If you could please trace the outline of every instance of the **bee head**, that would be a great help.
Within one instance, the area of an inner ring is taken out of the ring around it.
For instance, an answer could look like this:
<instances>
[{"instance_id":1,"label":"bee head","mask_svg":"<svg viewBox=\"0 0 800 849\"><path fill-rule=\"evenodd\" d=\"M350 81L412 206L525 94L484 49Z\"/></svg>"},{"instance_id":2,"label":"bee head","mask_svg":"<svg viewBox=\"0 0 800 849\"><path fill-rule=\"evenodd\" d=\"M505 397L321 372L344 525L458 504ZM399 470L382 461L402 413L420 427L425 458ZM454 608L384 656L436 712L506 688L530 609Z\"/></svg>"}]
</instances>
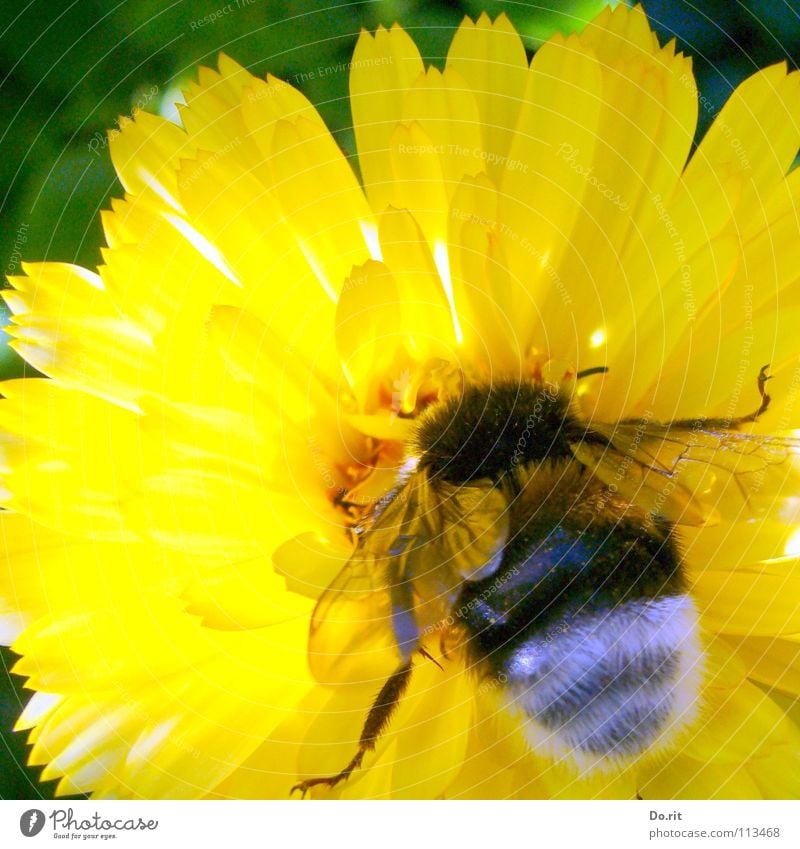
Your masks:
<instances>
[{"instance_id":1,"label":"bee head","mask_svg":"<svg viewBox=\"0 0 800 849\"><path fill-rule=\"evenodd\" d=\"M579 438L580 427L570 410L569 402L556 384L504 381L488 386L470 386L459 396L430 408L420 421L413 447L420 457L420 466L432 476L457 485L467 484L477 479L488 478L497 481L517 466L570 457L569 444Z\"/></svg>"}]
</instances>

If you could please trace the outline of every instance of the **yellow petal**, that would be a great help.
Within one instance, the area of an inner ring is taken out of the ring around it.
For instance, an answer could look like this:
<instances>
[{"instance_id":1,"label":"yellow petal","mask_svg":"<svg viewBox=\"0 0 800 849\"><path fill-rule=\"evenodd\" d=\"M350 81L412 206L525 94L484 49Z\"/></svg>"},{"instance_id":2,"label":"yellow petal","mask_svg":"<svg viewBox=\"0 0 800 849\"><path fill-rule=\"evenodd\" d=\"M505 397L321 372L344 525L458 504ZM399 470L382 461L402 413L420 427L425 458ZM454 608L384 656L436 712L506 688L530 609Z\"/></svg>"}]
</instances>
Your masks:
<instances>
[{"instance_id":1,"label":"yellow petal","mask_svg":"<svg viewBox=\"0 0 800 849\"><path fill-rule=\"evenodd\" d=\"M212 628L226 630L251 629L275 624L294 618L310 619L313 605L309 599L286 591L284 581L274 573L270 559L261 559L235 564L228 564L209 573L189 584L182 595L187 604L187 612L202 617L203 624Z\"/></svg>"},{"instance_id":2,"label":"yellow petal","mask_svg":"<svg viewBox=\"0 0 800 849\"><path fill-rule=\"evenodd\" d=\"M280 120L275 127L268 155L273 177L271 187L290 226L293 238L318 276L324 289L335 299L345 278L354 266L363 263L370 256L363 230L363 223L371 225L372 216L362 192L349 165L329 132L303 117L292 121Z\"/></svg>"},{"instance_id":3,"label":"yellow petal","mask_svg":"<svg viewBox=\"0 0 800 849\"><path fill-rule=\"evenodd\" d=\"M453 197L449 211L448 245L453 288L453 300L464 342L465 359L469 358L473 370L486 380L494 372L519 374L527 352L528 340L520 337L514 330L519 317L512 308L517 299L516 289L525 289L527 282L514 279L496 264L492 255L492 244L503 227L498 218L498 200L495 187L484 174L474 179L464 178Z\"/></svg>"},{"instance_id":4,"label":"yellow petal","mask_svg":"<svg viewBox=\"0 0 800 849\"><path fill-rule=\"evenodd\" d=\"M758 786L749 775L744 763L734 766L728 764L706 763L678 755L663 764L643 770L640 782L639 793L643 799L764 799Z\"/></svg>"},{"instance_id":5,"label":"yellow petal","mask_svg":"<svg viewBox=\"0 0 800 849\"><path fill-rule=\"evenodd\" d=\"M180 204L175 169L179 158L191 156L195 150L183 130L168 120L144 111L136 111L133 120L124 122L119 132L111 131L109 146L111 159L125 189L130 194L143 195L149 203L180 211Z\"/></svg>"},{"instance_id":6,"label":"yellow petal","mask_svg":"<svg viewBox=\"0 0 800 849\"><path fill-rule=\"evenodd\" d=\"M334 308L333 292L324 287L334 285L322 275L323 268L314 268L298 243L277 201L252 174L242 169L233 151L223 155L200 157L197 161L182 163L181 174L182 198L191 215L194 226L215 246L243 289L241 296L234 301L226 299L224 303L243 307L258 316L282 342L282 348L304 354L313 350L318 370L338 376L334 358L325 347L332 345L331 327ZM290 281L285 285L276 285L277 280Z\"/></svg>"},{"instance_id":7,"label":"yellow petal","mask_svg":"<svg viewBox=\"0 0 800 849\"><path fill-rule=\"evenodd\" d=\"M423 242L421 230L413 216L402 210L390 210L381 215L379 233L383 257L395 276L399 290L403 328L408 334L408 350L418 360L437 357L452 361L457 359L453 349L460 343L461 336L459 323L452 300L452 292L447 289L449 281L442 278L450 272L444 242L432 250ZM446 230L441 237L444 241Z\"/></svg>"},{"instance_id":8,"label":"yellow petal","mask_svg":"<svg viewBox=\"0 0 800 849\"><path fill-rule=\"evenodd\" d=\"M383 758L392 765L392 798L434 799L443 793L460 770L465 755L472 716L472 683L464 674L460 664L448 663L443 671L430 660L425 659L415 665L410 686L387 734L387 743L396 735L396 747L391 753L387 751Z\"/></svg>"},{"instance_id":9,"label":"yellow petal","mask_svg":"<svg viewBox=\"0 0 800 849\"><path fill-rule=\"evenodd\" d=\"M64 385L91 391L98 396L135 410L136 399L141 392L141 382L158 370L152 338L144 329L118 315L99 276L76 266L59 263L23 264L28 278L12 278L17 291L7 293L6 300L14 313L14 325L11 329L12 345L25 359L46 375L57 379Z\"/></svg>"},{"instance_id":10,"label":"yellow petal","mask_svg":"<svg viewBox=\"0 0 800 849\"><path fill-rule=\"evenodd\" d=\"M508 165L508 154L524 93L528 64L525 49L521 39L505 14L500 14L493 23L484 12L475 23L466 17L456 32L448 51L446 67L457 71L469 86L475 99L482 125L484 159L488 173L496 178Z\"/></svg>"},{"instance_id":11,"label":"yellow petal","mask_svg":"<svg viewBox=\"0 0 800 849\"><path fill-rule=\"evenodd\" d=\"M742 681L733 689L709 687L704 694L703 716L681 747L681 753L700 762L713 762L723 764L739 764L751 758L767 757L784 753L797 752L800 744L800 730L786 718L783 711L755 685Z\"/></svg>"},{"instance_id":12,"label":"yellow petal","mask_svg":"<svg viewBox=\"0 0 800 849\"><path fill-rule=\"evenodd\" d=\"M641 5L637 5L632 8L622 6L615 8L607 7L601 11L587 27L581 36L581 40L592 46L601 61L605 63L620 61L645 60L658 51L658 43L656 35L651 29L645 11Z\"/></svg>"},{"instance_id":13,"label":"yellow petal","mask_svg":"<svg viewBox=\"0 0 800 849\"><path fill-rule=\"evenodd\" d=\"M481 124L476 100L463 77L454 69L449 67L443 73L433 68L415 80L406 95L403 112L403 122L418 124L434 155L438 156L445 192L450 198L463 177L483 172L489 158L485 149ZM395 177L402 186L405 182L402 173L395 171Z\"/></svg>"},{"instance_id":14,"label":"yellow petal","mask_svg":"<svg viewBox=\"0 0 800 849\"><path fill-rule=\"evenodd\" d=\"M248 163L250 172L261 180L266 187L272 186L271 169L265 160L271 154L276 123L282 121L310 123L317 130L322 133L328 133L327 128L316 109L301 92L286 82L268 74L265 81L250 76L248 85L240 91L240 109L247 132L247 136L253 140L259 152L259 160L254 163Z\"/></svg>"},{"instance_id":15,"label":"yellow petal","mask_svg":"<svg viewBox=\"0 0 800 849\"><path fill-rule=\"evenodd\" d=\"M260 172L262 158L256 141L248 132L242 108L243 101L251 95L253 87L260 82L245 69L226 55L219 54L219 73L206 67L200 67L198 84L193 83L184 91L185 103L178 104L178 110L193 150L210 152L214 156L227 153L235 149L237 157L247 170L256 173Z\"/></svg>"},{"instance_id":16,"label":"yellow petal","mask_svg":"<svg viewBox=\"0 0 800 849\"><path fill-rule=\"evenodd\" d=\"M105 542L61 533L35 523L25 515L3 511L0 517L0 603L23 614L23 624L43 616L71 615L74 611L102 606L110 607L125 600L132 585L139 583L166 596L176 595L191 567L184 557L168 557L166 553L141 544Z\"/></svg>"},{"instance_id":17,"label":"yellow petal","mask_svg":"<svg viewBox=\"0 0 800 849\"><path fill-rule=\"evenodd\" d=\"M239 288L180 232L169 218L136 198L112 202L112 210L104 214L104 230L112 248L104 253L105 265L98 270L111 301L121 314L143 329L152 338L162 357L170 361L170 372L182 375L169 385L170 394L180 392L189 370L181 359L196 354L187 351L186 334L197 334L213 302L236 303L241 299ZM137 280L137 286L130 286L131 280Z\"/></svg>"},{"instance_id":18,"label":"yellow petal","mask_svg":"<svg viewBox=\"0 0 800 849\"><path fill-rule=\"evenodd\" d=\"M564 286L575 309L595 300L594 293L579 290L563 277L563 287L553 286L553 268L558 276L560 259L570 240L570 233L585 194L592 191L582 169L591 163L598 137L598 124L601 108L601 68L592 54L584 50L574 35L567 40L557 37L541 47L535 56L528 73L524 100L509 155L509 159L526 167L504 171L498 188L500 202L497 216L504 227L500 235L512 279L525 282L521 293L516 288L511 309L518 337L528 343L548 344L551 336L557 341L559 356L574 361L574 346L570 311L564 310ZM541 327L542 312L551 320ZM531 308L531 297L535 302L540 314Z\"/></svg>"},{"instance_id":19,"label":"yellow petal","mask_svg":"<svg viewBox=\"0 0 800 849\"><path fill-rule=\"evenodd\" d=\"M310 692L253 753L233 772L214 789L213 798L246 799L288 799L291 789L298 781L297 763L301 744L311 718L324 708L328 694L319 687Z\"/></svg>"},{"instance_id":20,"label":"yellow petal","mask_svg":"<svg viewBox=\"0 0 800 849\"><path fill-rule=\"evenodd\" d=\"M350 101L362 180L373 211L380 212L390 203L390 182L387 177L391 172L387 155L395 126L402 118L405 92L423 71L423 64L415 44L406 32L395 24L389 31L380 26L374 36L364 31L360 34L353 57L350 79Z\"/></svg>"},{"instance_id":21,"label":"yellow petal","mask_svg":"<svg viewBox=\"0 0 800 849\"><path fill-rule=\"evenodd\" d=\"M418 122L397 124L389 140L389 154L391 170L394 180L389 201L392 207L409 211L417 222L431 250L437 240L445 238L448 206L448 197L442 158L446 148L436 146ZM382 255L385 260L387 255L382 250Z\"/></svg>"},{"instance_id":22,"label":"yellow petal","mask_svg":"<svg viewBox=\"0 0 800 849\"><path fill-rule=\"evenodd\" d=\"M497 755L480 732L480 727L471 727L469 734L467 747L464 753L461 768L447 788L447 798L460 799L507 799L520 790L520 785L512 765Z\"/></svg>"},{"instance_id":23,"label":"yellow petal","mask_svg":"<svg viewBox=\"0 0 800 849\"><path fill-rule=\"evenodd\" d=\"M800 696L800 643L771 637L759 637L750 636L741 638L730 637L726 639L747 666L749 678L771 687L776 687L786 692Z\"/></svg>"},{"instance_id":24,"label":"yellow petal","mask_svg":"<svg viewBox=\"0 0 800 849\"><path fill-rule=\"evenodd\" d=\"M714 631L726 634L758 636L765 636L800 632L800 577L781 576L766 574L719 572L708 570L691 576L692 593L697 600L704 620Z\"/></svg>"},{"instance_id":25,"label":"yellow petal","mask_svg":"<svg viewBox=\"0 0 800 849\"><path fill-rule=\"evenodd\" d=\"M329 691L327 700L310 719L298 758L298 773L301 778L336 775L347 765L355 754L363 725L375 697L375 691L381 686L376 682L367 686L350 686ZM340 785L332 790L321 786L310 789L312 798L338 798L344 788ZM364 770L358 770L348 781L348 791L352 790L364 776ZM365 759L365 771L374 761L374 755L368 754ZM305 708L301 703L300 710Z\"/></svg>"},{"instance_id":26,"label":"yellow petal","mask_svg":"<svg viewBox=\"0 0 800 849\"><path fill-rule=\"evenodd\" d=\"M143 458L128 448L137 443L138 416L133 412L85 393L65 389L54 380L29 379L4 382L3 387L4 400L0 404L0 422L7 436L2 444L4 477L3 506L35 517L37 522L70 534L80 534L90 539L135 540L136 536L127 525L122 504L140 478L139 463ZM86 458L86 445L91 445L91 463Z\"/></svg>"},{"instance_id":27,"label":"yellow petal","mask_svg":"<svg viewBox=\"0 0 800 849\"><path fill-rule=\"evenodd\" d=\"M781 63L758 72L739 85L714 121L691 160L686 172L687 182L700 179L706 170L727 164L747 178L749 185L740 198L738 207L745 221L752 210L758 208L771 188L785 176L800 146L800 122L797 117L800 106L800 74L787 74L786 64Z\"/></svg>"},{"instance_id":28,"label":"yellow petal","mask_svg":"<svg viewBox=\"0 0 800 849\"><path fill-rule=\"evenodd\" d=\"M601 103L597 127L598 142L591 152L571 148L567 154L573 167L583 166L588 189L582 194L580 212L571 232L570 250L566 251L560 274L580 291L593 285L612 309L616 309L617 286L632 284L615 279L620 254L636 236L636 230L629 225L632 215L643 229L658 216L653 197L670 195L683 169L693 139L697 116L697 97L689 60L675 57L671 46L659 51L641 6L630 10L621 7L600 15L579 38L581 49L598 57L602 71Z\"/></svg>"}]
</instances>

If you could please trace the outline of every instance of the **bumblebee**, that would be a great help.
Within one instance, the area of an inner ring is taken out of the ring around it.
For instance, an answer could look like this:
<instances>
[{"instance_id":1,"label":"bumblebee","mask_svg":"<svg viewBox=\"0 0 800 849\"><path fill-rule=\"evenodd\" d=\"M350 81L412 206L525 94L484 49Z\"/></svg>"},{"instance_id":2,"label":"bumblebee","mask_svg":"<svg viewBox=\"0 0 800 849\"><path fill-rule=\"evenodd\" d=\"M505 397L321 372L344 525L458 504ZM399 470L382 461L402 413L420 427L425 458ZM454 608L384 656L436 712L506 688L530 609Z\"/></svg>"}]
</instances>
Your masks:
<instances>
[{"instance_id":1,"label":"bumblebee","mask_svg":"<svg viewBox=\"0 0 800 849\"><path fill-rule=\"evenodd\" d=\"M749 434L739 428L757 419L769 406L767 366L757 377L762 403L752 415L729 421L706 419L660 424L647 419L606 424L582 421L561 384L507 380L463 389L461 395L433 405L421 416L396 488L358 529L354 554L317 603L310 626L310 666L322 684L373 679L385 681L365 721L355 755L336 776L308 778L294 787L304 795L314 785L335 786L356 771L388 724L409 683L415 652L433 659L422 643L432 634L439 634L445 656L448 645L459 644L477 679L501 683L503 706L518 717L532 750L588 769L613 767L669 745L696 715L703 662L698 616L687 588L676 524L707 524L728 483L735 481L745 502L772 467L780 467L797 448L793 440Z\"/></svg>"}]
</instances>

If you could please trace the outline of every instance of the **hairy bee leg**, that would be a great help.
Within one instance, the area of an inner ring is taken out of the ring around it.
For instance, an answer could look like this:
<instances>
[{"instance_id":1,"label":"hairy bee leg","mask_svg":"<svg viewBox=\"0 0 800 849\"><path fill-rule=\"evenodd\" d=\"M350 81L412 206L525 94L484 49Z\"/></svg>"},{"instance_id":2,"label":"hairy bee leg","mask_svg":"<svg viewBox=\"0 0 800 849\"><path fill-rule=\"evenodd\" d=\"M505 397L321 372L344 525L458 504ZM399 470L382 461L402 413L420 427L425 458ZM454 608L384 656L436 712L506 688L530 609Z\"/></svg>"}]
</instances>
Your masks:
<instances>
[{"instance_id":1,"label":"hairy bee leg","mask_svg":"<svg viewBox=\"0 0 800 849\"><path fill-rule=\"evenodd\" d=\"M766 391L765 387L768 380L772 379L773 376L766 374L770 366L768 364L761 367L757 381L758 390L761 398L761 402L759 408L753 413L734 420L734 424L743 424L756 422L761 414L763 414L768 409L771 402L771 397Z\"/></svg>"},{"instance_id":2,"label":"hairy bee leg","mask_svg":"<svg viewBox=\"0 0 800 849\"><path fill-rule=\"evenodd\" d=\"M303 798L311 787L322 785L332 788L349 777L361 765L364 755L375 748L376 741L384 731L408 686L411 675L411 660L399 667L384 684L371 707L361 733L357 752L344 769L336 775L305 780L293 786L290 795L298 790Z\"/></svg>"},{"instance_id":3,"label":"hairy bee leg","mask_svg":"<svg viewBox=\"0 0 800 849\"><path fill-rule=\"evenodd\" d=\"M440 663L423 647L419 647L418 650L421 655L427 659L433 662L439 669L443 671L444 669Z\"/></svg>"},{"instance_id":4,"label":"hairy bee leg","mask_svg":"<svg viewBox=\"0 0 800 849\"><path fill-rule=\"evenodd\" d=\"M717 427L725 429L736 428L741 425L753 423L769 408L772 398L766 391L765 387L768 380L773 379L767 372L770 366L768 364L761 367L757 380L757 385L761 400L760 405L753 413L733 419L713 418L694 420L689 419L683 420L676 420L670 423L670 427L680 427L691 428L696 425L698 421L705 427Z\"/></svg>"}]
</instances>

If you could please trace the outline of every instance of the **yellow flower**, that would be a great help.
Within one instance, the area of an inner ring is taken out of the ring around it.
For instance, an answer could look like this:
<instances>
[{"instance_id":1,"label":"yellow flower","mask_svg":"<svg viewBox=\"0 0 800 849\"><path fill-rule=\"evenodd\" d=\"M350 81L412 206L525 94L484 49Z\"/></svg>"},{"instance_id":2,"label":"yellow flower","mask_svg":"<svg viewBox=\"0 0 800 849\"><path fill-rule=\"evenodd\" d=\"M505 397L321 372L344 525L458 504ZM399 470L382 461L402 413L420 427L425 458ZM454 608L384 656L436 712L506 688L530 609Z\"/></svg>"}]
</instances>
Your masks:
<instances>
[{"instance_id":1,"label":"yellow flower","mask_svg":"<svg viewBox=\"0 0 800 849\"><path fill-rule=\"evenodd\" d=\"M351 67L350 92L361 182L313 107L295 88L274 78L258 80L225 56L187 92L181 127L141 112L109 144L126 196L102 216L108 245L98 273L59 263L27 264L4 296L14 314L15 349L49 378L4 383L1 535L6 553L0 576L0 634L21 657L15 669L35 692L18 723L34 743L30 758L65 793L90 792L99 798L285 798L300 779L337 773L351 757L377 686L373 680L317 684L306 662L309 622L316 599L348 558L354 521L392 488L415 416L462 386L505 374L523 378L608 366L578 382L577 403L590 421L731 418L753 412L757 370L771 362L773 404L755 429L774 433L798 426L796 332L800 310L800 171L788 171L800 146L800 78L775 65L740 85L691 154L699 103L689 60L658 43L640 8L605 10L580 36L554 37L528 63L522 41L506 18L465 20L453 39L444 70L426 69L411 38L399 26L360 36ZM800 797L800 587L797 490L788 460L742 496L737 484L697 481L696 498L720 509L720 522L680 530L691 590L702 620L704 662L694 719L672 746L610 772L576 768L530 748L492 689L465 670L461 654L415 659L410 687L376 749L346 783L311 795L351 797Z\"/></svg>"}]
</instances>

